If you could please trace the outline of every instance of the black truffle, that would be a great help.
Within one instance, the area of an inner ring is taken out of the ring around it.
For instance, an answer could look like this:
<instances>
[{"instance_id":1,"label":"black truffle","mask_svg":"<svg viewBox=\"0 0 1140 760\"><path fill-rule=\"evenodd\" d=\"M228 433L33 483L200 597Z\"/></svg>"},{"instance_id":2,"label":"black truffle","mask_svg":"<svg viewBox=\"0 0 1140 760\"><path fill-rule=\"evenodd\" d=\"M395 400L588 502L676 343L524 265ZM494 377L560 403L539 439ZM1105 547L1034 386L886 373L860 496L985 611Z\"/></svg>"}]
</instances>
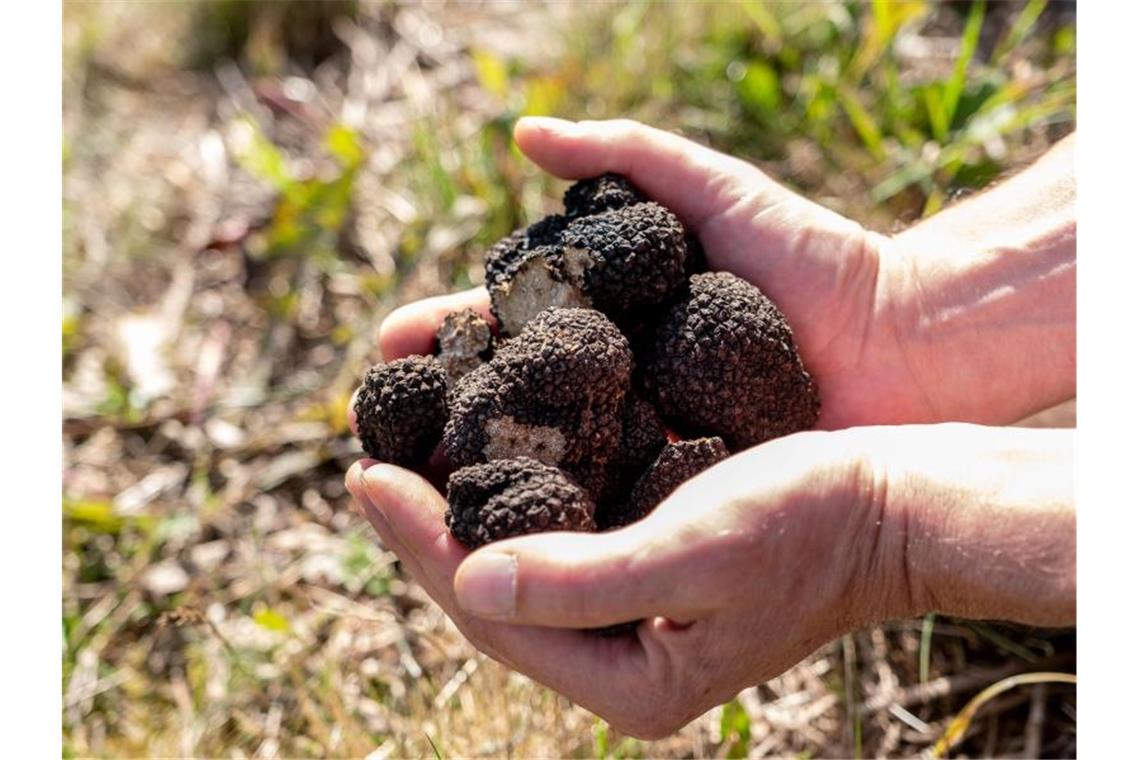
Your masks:
<instances>
[{"instance_id":1,"label":"black truffle","mask_svg":"<svg viewBox=\"0 0 1140 760\"><path fill-rule=\"evenodd\" d=\"M706 469L728 457L728 451L719 436L674 442L665 445L654 461L638 480L626 502L616 509L611 509L597 516L600 530L605 530L622 527L642 519L682 484Z\"/></svg>"},{"instance_id":2,"label":"black truffle","mask_svg":"<svg viewBox=\"0 0 1140 760\"><path fill-rule=\"evenodd\" d=\"M684 284L687 253L683 228L675 215L657 203L647 202L606 211L572 221L562 234L564 266L593 306L615 319L623 320L643 309L659 305Z\"/></svg>"},{"instance_id":3,"label":"black truffle","mask_svg":"<svg viewBox=\"0 0 1140 760\"><path fill-rule=\"evenodd\" d=\"M436 334L438 350L437 357L447 373L449 385L455 383L459 378L473 370L490 357L492 349L492 334L490 326L481 316L469 308L446 315Z\"/></svg>"},{"instance_id":4,"label":"black truffle","mask_svg":"<svg viewBox=\"0 0 1140 760\"><path fill-rule=\"evenodd\" d=\"M647 200L646 196L624 177L614 173L606 173L596 177L580 180L567 189L563 198L566 215L573 218L595 214L607 210L633 205Z\"/></svg>"},{"instance_id":5,"label":"black truffle","mask_svg":"<svg viewBox=\"0 0 1140 760\"><path fill-rule=\"evenodd\" d=\"M558 469L527 457L519 457L466 467L452 473L447 484L448 509L444 518L453 536L464 545L473 549L494 541L521 535L550 531L595 531L594 504L584 490Z\"/></svg>"},{"instance_id":6,"label":"black truffle","mask_svg":"<svg viewBox=\"0 0 1140 760\"><path fill-rule=\"evenodd\" d=\"M684 268L686 277L699 273L702 273L708 270L707 258L703 247L698 237L690 232L686 232L685 237L686 254Z\"/></svg>"},{"instance_id":7,"label":"black truffle","mask_svg":"<svg viewBox=\"0 0 1140 760\"><path fill-rule=\"evenodd\" d=\"M447 416L447 379L444 367L433 357L413 356L370 367L357 395L354 408L357 418L357 428L363 449L371 458L404 466L416 466L425 464L440 441Z\"/></svg>"},{"instance_id":8,"label":"black truffle","mask_svg":"<svg viewBox=\"0 0 1140 760\"><path fill-rule=\"evenodd\" d=\"M491 298L491 308L502 334L509 336L517 335L529 320L542 310L552 307L590 307L589 302L567 272L564 264L561 234L568 222L563 216L554 215L545 218L525 229L516 231L493 246L484 257L485 283Z\"/></svg>"},{"instance_id":9,"label":"black truffle","mask_svg":"<svg viewBox=\"0 0 1140 760\"><path fill-rule=\"evenodd\" d=\"M501 344L492 359L458 381L449 396L450 415L443 436L446 454L455 466L466 466L488 461L525 456L563 468L596 498L604 482L604 466L619 444L621 432L621 407L630 382L632 356L627 340L601 312L584 309L549 309L536 316L518 336Z\"/></svg>"},{"instance_id":10,"label":"black truffle","mask_svg":"<svg viewBox=\"0 0 1140 760\"><path fill-rule=\"evenodd\" d=\"M813 427L819 415L819 401L816 386L800 360L788 322L771 301L754 286L729 272L712 272L691 276L687 294L669 307L655 329L643 366L642 378L648 395L671 426L688 436L720 435L734 452L773 438Z\"/></svg>"},{"instance_id":11,"label":"black truffle","mask_svg":"<svg viewBox=\"0 0 1140 760\"><path fill-rule=\"evenodd\" d=\"M680 222L671 212L654 202L641 202L572 218L552 216L499 242L488 251L485 261L485 281L491 297L492 309L505 335L516 335L535 314L548 307L592 307L623 323L642 310L657 306L684 284L687 265L691 257Z\"/></svg>"},{"instance_id":12,"label":"black truffle","mask_svg":"<svg viewBox=\"0 0 1140 760\"><path fill-rule=\"evenodd\" d=\"M620 444L608 463L605 487L599 499L599 513L607 510L609 505L624 502L628 497L630 490L639 477L654 460L667 442L666 430L660 416L650 403L634 390L627 392L622 408Z\"/></svg>"}]
</instances>

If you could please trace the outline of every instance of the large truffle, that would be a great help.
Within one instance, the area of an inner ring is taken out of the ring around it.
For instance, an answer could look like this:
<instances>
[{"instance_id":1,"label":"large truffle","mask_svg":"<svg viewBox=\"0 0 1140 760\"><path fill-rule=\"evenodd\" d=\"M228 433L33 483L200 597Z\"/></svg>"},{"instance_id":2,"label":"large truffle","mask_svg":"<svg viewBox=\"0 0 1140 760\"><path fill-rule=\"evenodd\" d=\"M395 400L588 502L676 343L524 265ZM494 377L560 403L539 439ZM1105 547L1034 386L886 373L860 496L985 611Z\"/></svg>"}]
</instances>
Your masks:
<instances>
[{"instance_id":1,"label":"large truffle","mask_svg":"<svg viewBox=\"0 0 1140 760\"><path fill-rule=\"evenodd\" d=\"M819 401L816 387L797 353L791 329L775 305L756 287L727 271L692 275L687 293L665 311L651 338L642 376L649 397L666 418L666 422L687 436L720 435L733 451L812 427L819 416Z\"/></svg>"},{"instance_id":2,"label":"large truffle","mask_svg":"<svg viewBox=\"0 0 1140 760\"><path fill-rule=\"evenodd\" d=\"M453 536L464 545L473 549L491 542L515 536L550 531L578 531L589 532L595 530L593 503L585 491L558 469L527 457L499 460L456 470L449 478L447 489L449 507L445 515L445 521Z\"/></svg>"},{"instance_id":3,"label":"large truffle","mask_svg":"<svg viewBox=\"0 0 1140 760\"><path fill-rule=\"evenodd\" d=\"M492 349L492 334L490 325L471 308L447 314L436 333L438 350L436 355L447 373L449 385L476 368L490 357Z\"/></svg>"},{"instance_id":4,"label":"large truffle","mask_svg":"<svg viewBox=\"0 0 1140 760\"><path fill-rule=\"evenodd\" d=\"M604 479L604 466L619 444L621 432L621 407L630 382L632 356L626 337L598 311L583 309L549 309L536 316L518 336L501 344L492 360L460 379L449 396L450 414L443 437L446 454L455 466L465 466L500 459L526 456L565 469L595 497L600 493Z\"/></svg>"},{"instance_id":5,"label":"large truffle","mask_svg":"<svg viewBox=\"0 0 1140 760\"><path fill-rule=\"evenodd\" d=\"M357 394L354 408L357 418L357 428L363 449L371 458L404 466L417 466L426 463L440 440L447 417L447 379L444 367L433 357L413 356L370 367Z\"/></svg>"},{"instance_id":6,"label":"large truffle","mask_svg":"<svg viewBox=\"0 0 1140 760\"><path fill-rule=\"evenodd\" d=\"M647 515L683 483L706 469L728 457L729 453L719 436L673 442L664 446L654 461L635 484L626 502L597 516L600 530L616 529L634 523Z\"/></svg>"},{"instance_id":7,"label":"large truffle","mask_svg":"<svg viewBox=\"0 0 1140 760\"><path fill-rule=\"evenodd\" d=\"M554 215L523 231L517 231L491 248L485 259L485 277L493 311L504 335L516 335L537 312L550 307L593 307L619 322L626 322L640 311L657 306L683 285L691 256L682 226L673 213L653 202L641 202L568 218Z\"/></svg>"}]
</instances>

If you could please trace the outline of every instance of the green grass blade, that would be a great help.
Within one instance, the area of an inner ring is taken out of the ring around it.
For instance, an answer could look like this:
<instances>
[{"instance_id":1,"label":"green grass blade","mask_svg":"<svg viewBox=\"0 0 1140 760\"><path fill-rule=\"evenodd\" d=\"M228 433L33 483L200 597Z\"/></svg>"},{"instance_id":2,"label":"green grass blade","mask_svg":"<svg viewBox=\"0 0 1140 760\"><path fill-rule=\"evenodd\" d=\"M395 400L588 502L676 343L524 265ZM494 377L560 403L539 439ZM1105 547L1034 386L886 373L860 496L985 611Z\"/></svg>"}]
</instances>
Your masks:
<instances>
[{"instance_id":1,"label":"green grass blade","mask_svg":"<svg viewBox=\"0 0 1140 760\"><path fill-rule=\"evenodd\" d=\"M935 615L931 613L924 618L922 626L919 656L919 679L920 683L928 682L931 651L931 646L933 634Z\"/></svg>"},{"instance_id":2,"label":"green grass blade","mask_svg":"<svg viewBox=\"0 0 1140 760\"><path fill-rule=\"evenodd\" d=\"M947 115L947 110L941 89L937 83L932 83L925 86L922 90L924 101L930 121L932 135L941 143L945 143L948 137L949 129L949 121Z\"/></svg>"},{"instance_id":3,"label":"green grass blade","mask_svg":"<svg viewBox=\"0 0 1140 760\"><path fill-rule=\"evenodd\" d=\"M1002 66L1013 51L1023 43L1034 26L1037 20L1046 7L1046 0L1030 0L1025 5L1011 26L1009 31L996 48L990 63L996 66Z\"/></svg>"},{"instance_id":4,"label":"green grass blade","mask_svg":"<svg viewBox=\"0 0 1140 760\"><path fill-rule=\"evenodd\" d=\"M840 101L852 125L862 141L877 161L886 158L886 153L883 146L883 138L879 127L870 114L859 101L857 96L847 87L842 87L838 92Z\"/></svg>"},{"instance_id":5,"label":"green grass blade","mask_svg":"<svg viewBox=\"0 0 1140 760\"><path fill-rule=\"evenodd\" d=\"M963 32L958 56L952 76L946 83L943 95L943 105L946 124L952 124L964 86L969 63L976 51L985 15L985 3L981 0L974 0Z\"/></svg>"}]
</instances>

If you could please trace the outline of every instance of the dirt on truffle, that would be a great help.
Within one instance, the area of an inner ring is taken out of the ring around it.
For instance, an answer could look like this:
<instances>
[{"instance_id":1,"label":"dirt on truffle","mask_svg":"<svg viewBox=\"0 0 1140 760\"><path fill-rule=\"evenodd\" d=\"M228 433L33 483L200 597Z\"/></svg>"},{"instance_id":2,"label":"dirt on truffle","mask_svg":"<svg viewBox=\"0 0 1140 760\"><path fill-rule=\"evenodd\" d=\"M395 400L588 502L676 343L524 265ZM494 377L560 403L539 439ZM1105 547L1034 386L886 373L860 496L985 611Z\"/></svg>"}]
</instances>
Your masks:
<instances>
[{"instance_id":1,"label":"dirt on truffle","mask_svg":"<svg viewBox=\"0 0 1140 760\"><path fill-rule=\"evenodd\" d=\"M528 457L512 458L457 469L449 478L447 492L449 507L445 515L445 522L456 539L469 548L474 549L494 541L527 534L559 530L591 532L595 530L593 502L583 489L559 469Z\"/></svg>"}]
</instances>

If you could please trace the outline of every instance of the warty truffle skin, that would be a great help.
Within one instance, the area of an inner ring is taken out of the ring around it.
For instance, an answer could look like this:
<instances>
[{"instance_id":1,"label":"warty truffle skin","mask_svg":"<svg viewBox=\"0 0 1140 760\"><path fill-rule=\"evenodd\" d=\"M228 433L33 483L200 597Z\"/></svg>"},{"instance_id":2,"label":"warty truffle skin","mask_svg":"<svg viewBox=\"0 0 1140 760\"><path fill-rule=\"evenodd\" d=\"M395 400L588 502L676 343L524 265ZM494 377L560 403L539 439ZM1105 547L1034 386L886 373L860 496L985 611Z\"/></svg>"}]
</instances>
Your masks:
<instances>
[{"instance_id":1,"label":"warty truffle skin","mask_svg":"<svg viewBox=\"0 0 1140 760\"><path fill-rule=\"evenodd\" d=\"M574 218L595 214L603 211L632 205L646 201L647 197L626 178L616 173L606 173L599 176L580 180L572 185L564 194L563 201L567 217Z\"/></svg>"},{"instance_id":2,"label":"warty truffle skin","mask_svg":"<svg viewBox=\"0 0 1140 760\"><path fill-rule=\"evenodd\" d=\"M448 413L446 401L447 379L445 369L434 357L411 356L385 364L374 365L368 370L353 407L357 417L357 428L364 451L372 458L406 467L413 467L425 464L440 441Z\"/></svg>"},{"instance_id":3,"label":"warty truffle skin","mask_svg":"<svg viewBox=\"0 0 1140 760\"><path fill-rule=\"evenodd\" d=\"M721 439L714 436L710 438L698 438L666 444L653 462L637 481L629 495L629 499L617 509L608 510L607 514L597 516L599 529L606 530L623 527L636 522L651 512L683 483L728 457L728 450Z\"/></svg>"},{"instance_id":4,"label":"warty truffle skin","mask_svg":"<svg viewBox=\"0 0 1140 760\"><path fill-rule=\"evenodd\" d=\"M565 267L592 305L614 319L621 321L643 309L658 306L683 285L686 277L685 267L688 254L682 225L674 214L656 202L647 202L606 211L572 221L562 233Z\"/></svg>"},{"instance_id":5,"label":"warty truffle skin","mask_svg":"<svg viewBox=\"0 0 1140 760\"><path fill-rule=\"evenodd\" d=\"M667 310L655 329L642 376L648 395L670 424L685 435L720 435L734 452L780 436L811 428L820 415L817 388L799 358L790 326L775 305L754 285L728 272L710 272L691 276L687 294Z\"/></svg>"},{"instance_id":6,"label":"warty truffle skin","mask_svg":"<svg viewBox=\"0 0 1140 760\"><path fill-rule=\"evenodd\" d=\"M491 542L521 535L551 531L595 531L594 504L584 490L559 469L526 457L502 459L457 470L450 476L447 487L449 507L445 515L445 521L453 536L466 547L474 549Z\"/></svg>"},{"instance_id":7,"label":"warty truffle skin","mask_svg":"<svg viewBox=\"0 0 1140 760\"><path fill-rule=\"evenodd\" d=\"M490 326L478 313L470 308L447 314L436 332L437 357L447 373L449 385L476 368L491 356L493 335Z\"/></svg>"},{"instance_id":8,"label":"warty truffle skin","mask_svg":"<svg viewBox=\"0 0 1140 760\"><path fill-rule=\"evenodd\" d=\"M668 442L666 430L660 416L650 403L639 393L632 389L625 396L621 414L622 426L619 446L607 464L605 488L598 500L599 514L607 510L608 505L622 502L627 498L632 486Z\"/></svg>"},{"instance_id":9,"label":"warty truffle skin","mask_svg":"<svg viewBox=\"0 0 1140 760\"><path fill-rule=\"evenodd\" d=\"M632 353L625 337L601 312L585 309L547 309L532 320L518 336L500 344L493 359L459 380L449 395L450 414L443 437L446 454L453 464L460 467L498 459L527 456L564 469L596 498L602 487L605 463L618 447L621 433L621 406L630 383Z\"/></svg>"}]
</instances>

